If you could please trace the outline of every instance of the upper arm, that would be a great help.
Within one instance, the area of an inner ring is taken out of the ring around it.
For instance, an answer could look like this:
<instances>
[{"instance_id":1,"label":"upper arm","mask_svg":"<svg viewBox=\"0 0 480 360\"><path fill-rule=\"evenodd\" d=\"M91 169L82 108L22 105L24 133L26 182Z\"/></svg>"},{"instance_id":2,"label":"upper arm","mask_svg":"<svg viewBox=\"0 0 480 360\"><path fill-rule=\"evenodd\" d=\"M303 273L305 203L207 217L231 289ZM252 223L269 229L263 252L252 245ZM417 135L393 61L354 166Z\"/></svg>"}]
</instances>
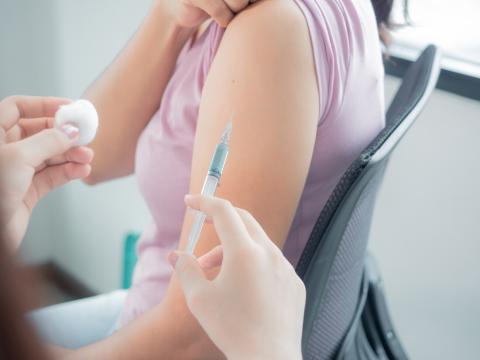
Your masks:
<instances>
[{"instance_id":1,"label":"upper arm","mask_svg":"<svg viewBox=\"0 0 480 360\"><path fill-rule=\"evenodd\" d=\"M190 193L200 193L212 155L232 112L234 116L229 157L226 164L217 195L229 200L236 206L248 210L261 224L272 241L280 247L284 245L306 181L315 142L319 112L319 96L312 51L306 23L300 11L293 2L286 0L262 0L239 14L228 26L209 72L202 96L193 152L190 187ZM220 357L188 310L179 283L174 276L160 308L164 319L161 328L169 333L169 341L191 344L187 351L202 357L216 358ZM198 256L207 252L220 242L212 226L206 223L195 251ZM185 249L193 217L187 212L182 229L179 248Z\"/></svg>"},{"instance_id":2,"label":"upper arm","mask_svg":"<svg viewBox=\"0 0 480 360\"><path fill-rule=\"evenodd\" d=\"M307 26L300 12L290 0L262 0L238 15L227 28L209 73L202 97L193 152L190 192L199 194L213 153L232 111L235 115L230 146L230 153L217 194L229 200L235 205L251 212L265 229L271 240L281 247L286 240L307 176L315 142L319 109L317 84ZM174 275L163 303L115 336L110 350L122 355L134 350L137 357L142 349L150 356L170 358L217 358L221 357L188 310L180 287ZM206 224L196 250L197 254L204 253L219 243L212 226ZM185 248L192 218L186 215L180 241L180 248ZM137 344L133 350L131 344Z\"/></svg>"},{"instance_id":3,"label":"upper arm","mask_svg":"<svg viewBox=\"0 0 480 360\"><path fill-rule=\"evenodd\" d=\"M305 184L313 150L319 113L318 93L312 52L306 22L294 2L279 0L265 0L239 14L227 28L209 73L202 97L194 147L190 189L190 193L199 193L214 149L229 118L234 114L233 129L229 156L217 195L229 200L236 206L247 209L258 219L272 240L281 248L284 244ZM211 228L207 226L200 239L196 253L204 253L218 242ZM185 245L190 223L188 219L183 226L181 248Z\"/></svg>"}]
</instances>

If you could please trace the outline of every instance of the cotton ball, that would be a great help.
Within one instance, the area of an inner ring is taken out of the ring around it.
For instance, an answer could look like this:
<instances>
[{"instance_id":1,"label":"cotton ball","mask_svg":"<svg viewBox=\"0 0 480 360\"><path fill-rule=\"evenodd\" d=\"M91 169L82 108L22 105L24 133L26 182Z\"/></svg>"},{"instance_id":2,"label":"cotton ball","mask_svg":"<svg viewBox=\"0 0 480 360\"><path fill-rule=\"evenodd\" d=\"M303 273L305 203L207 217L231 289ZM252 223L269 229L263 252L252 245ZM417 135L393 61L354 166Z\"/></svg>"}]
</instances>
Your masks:
<instances>
[{"instance_id":1,"label":"cotton ball","mask_svg":"<svg viewBox=\"0 0 480 360\"><path fill-rule=\"evenodd\" d=\"M90 101L81 99L83 100L78 100L70 104L66 105L60 107L55 116L55 127L60 128L66 124L73 125L79 129L79 137L76 143L79 146L83 146L92 142L95 137L97 130L99 121L97 112L94 106Z\"/></svg>"}]
</instances>

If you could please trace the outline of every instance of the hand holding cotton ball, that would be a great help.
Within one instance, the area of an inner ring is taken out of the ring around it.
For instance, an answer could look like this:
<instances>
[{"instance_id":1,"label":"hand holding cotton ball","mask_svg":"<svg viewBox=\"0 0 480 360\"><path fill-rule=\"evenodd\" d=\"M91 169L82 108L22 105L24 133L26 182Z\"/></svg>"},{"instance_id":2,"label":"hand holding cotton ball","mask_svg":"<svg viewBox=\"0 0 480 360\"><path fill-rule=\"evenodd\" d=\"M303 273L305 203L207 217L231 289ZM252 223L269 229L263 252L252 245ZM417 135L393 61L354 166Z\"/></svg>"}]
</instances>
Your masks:
<instances>
[{"instance_id":1,"label":"hand holding cotton ball","mask_svg":"<svg viewBox=\"0 0 480 360\"><path fill-rule=\"evenodd\" d=\"M71 125L77 127L79 130L79 137L75 144L79 146L83 146L92 142L95 137L97 131L99 120L97 112L94 106L90 101L82 99L60 107L55 116L55 127L59 129L65 125Z\"/></svg>"}]
</instances>

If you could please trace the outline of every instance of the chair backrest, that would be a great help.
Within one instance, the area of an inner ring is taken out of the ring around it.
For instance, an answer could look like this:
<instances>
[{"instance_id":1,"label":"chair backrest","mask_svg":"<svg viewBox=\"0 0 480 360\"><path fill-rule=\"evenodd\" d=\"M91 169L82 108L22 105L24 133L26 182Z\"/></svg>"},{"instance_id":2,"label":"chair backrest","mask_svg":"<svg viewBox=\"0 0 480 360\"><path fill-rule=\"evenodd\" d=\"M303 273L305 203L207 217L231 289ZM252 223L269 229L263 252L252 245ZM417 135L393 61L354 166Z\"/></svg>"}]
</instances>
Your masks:
<instances>
[{"instance_id":1,"label":"chair backrest","mask_svg":"<svg viewBox=\"0 0 480 360\"><path fill-rule=\"evenodd\" d=\"M296 269L306 286L307 296L302 347L304 359L329 359L334 358L355 314L358 302L371 221L376 194L383 177L384 171L392 151L414 122L425 105L437 82L440 70L440 52L435 46L430 45L423 52L416 62L411 65L404 77L403 81L386 114L386 126L382 131L349 168L338 183L321 213L303 252Z\"/></svg>"}]
</instances>

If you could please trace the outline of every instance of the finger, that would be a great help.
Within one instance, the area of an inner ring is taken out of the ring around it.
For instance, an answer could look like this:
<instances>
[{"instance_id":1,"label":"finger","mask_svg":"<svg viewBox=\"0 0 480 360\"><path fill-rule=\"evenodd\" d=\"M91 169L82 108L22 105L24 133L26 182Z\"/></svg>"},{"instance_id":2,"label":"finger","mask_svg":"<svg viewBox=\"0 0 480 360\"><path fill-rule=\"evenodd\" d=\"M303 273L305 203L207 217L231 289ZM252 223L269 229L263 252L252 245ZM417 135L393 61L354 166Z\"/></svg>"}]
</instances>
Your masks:
<instances>
[{"instance_id":1,"label":"finger","mask_svg":"<svg viewBox=\"0 0 480 360\"><path fill-rule=\"evenodd\" d=\"M61 155L55 156L49 159L45 162L44 166L50 166L59 165L64 163L71 162L79 164L89 164L93 160L94 154L93 149L86 147L76 147L69 150Z\"/></svg>"},{"instance_id":2,"label":"finger","mask_svg":"<svg viewBox=\"0 0 480 360\"><path fill-rule=\"evenodd\" d=\"M204 11L210 16L222 27L226 27L233 18L234 14L232 11L223 0L195 0L191 2L196 6Z\"/></svg>"},{"instance_id":3,"label":"finger","mask_svg":"<svg viewBox=\"0 0 480 360\"><path fill-rule=\"evenodd\" d=\"M6 132L22 118L34 118L53 117L60 106L70 103L72 100L59 98L47 97L15 96L7 98L0 102L0 127Z\"/></svg>"},{"instance_id":4,"label":"finger","mask_svg":"<svg viewBox=\"0 0 480 360\"><path fill-rule=\"evenodd\" d=\"M32 182L32 187L33 191L27 196L26 200L32 209L34 204L45 195L54 189L74 180L87 177L91 171L91 167L90 165L70 163L46 168L35 175Z\"/></svg>"},{"instance_id":5,"label":"finger","mask_svg":"<svg viewBox=\"0 0 480 360\"><path fill-rule=\"evenodd\" d=\"M55 119L54 117L46 117L42 118L37 118L33 119L29 118L25 119L22 119L17 123L21 130L22 138L29 137L38 133L43 130L52 128L54 127Z\"/></svg>"},{"instance_id":6,"label":"finger","mask_svg":"<svg viewBox=\"0 0 480 360\"><path fill-rule=\"evenodd\" d=\"M254 242L251 238L242 220L237 212L231 204L225 200L213 197L207 197L199 195L186 195L185 200L186 204L194 209L204 212L206 215L211 217L218 236L224 248L224 252L227 253L231 250L245 247L253 244Z\"/></svg>"},{"instance_id":7,"label":"finger","mask_svg":"<svg viewBox=\"0 0 480 360\"><path fill-rule=\"evenodd\" d=\"M218 267L222 265L223 257L223 248L220 244L211 250L207 253L198 258L198 262L200 266L203 270L207 270Z\"/></svg>"},{"instance_id":8,"label":"finger","mask_svg":"<svg viewBox=\"0 0 480 360\"><path fill-rule=\"evenodd\" d=\"M6 142L9 143L14 142L33 135L45 129L52 128L54 125L55 118L37 118L35 119L20 119L17 124L16 124L8 130L6 137Z\"/></svg>"},{"instance_id":9,"label":"finger","mask_svg":"<svg viewBox=\"0 0 480 360\"><path fill-rule=\"evenodd\" d=\"M68 126L70 130L66 130L69 134L69 135L57 129L48 129L15 143L14 145L19 147L27 162L32 166L36 168L47 160L55 156L63 154L72 147L74 146L75 140L78 136L78 129L72 126Z\"/></svg>"},{"instance_id":10,"label":"finger","mask_svg":"<svg viewBox=\"0 0 480 360\"><path fill-rule=\"evenodd\" d=\"M174 252L169 255L169 263L173 266L188 303L189 303L192 298L201 288L206 286L208 282L197 260L192 256L186 253L180 252Z\"/></svg>"},{"instance_id":11,"label":"finger","mask_svg":"<svg viewBox=\"0 0 480 360\"><path fill-rule=\"evenodd\" d=\"M43 130L52 128L54 127L55 119L54 117L46 117L42 118L29 119L31 118L21 119L18 124L21 128L23 137L28 137L38 133Z\"/></svg>"},{"instance_id":12,"label":"finger","mask_svg":"<svg viewBox=\"0 0 480 360\"><path fill-rule=\"evenodd\" d=\"M196 216L196 215L201 213L201 211L199 211L190 207L188 207L187 210L192 216ZM205 214L206 215L205 219L205 223L212 224L213 222L212 217Z\"/></svg>"},{"instance_id":13,"label":"finger","mask_svg":"<svg viewBox=\"0 0 480 360\"><path fill-rule=\"evenodd\" d=\"M251 236L255 241L263 243L267 240L271 242L268 236L261 225L258 222L251 213L245 210L240 208L236 208L236 210L243 221L247 230Z\"/></svg>"}]
</instances>

